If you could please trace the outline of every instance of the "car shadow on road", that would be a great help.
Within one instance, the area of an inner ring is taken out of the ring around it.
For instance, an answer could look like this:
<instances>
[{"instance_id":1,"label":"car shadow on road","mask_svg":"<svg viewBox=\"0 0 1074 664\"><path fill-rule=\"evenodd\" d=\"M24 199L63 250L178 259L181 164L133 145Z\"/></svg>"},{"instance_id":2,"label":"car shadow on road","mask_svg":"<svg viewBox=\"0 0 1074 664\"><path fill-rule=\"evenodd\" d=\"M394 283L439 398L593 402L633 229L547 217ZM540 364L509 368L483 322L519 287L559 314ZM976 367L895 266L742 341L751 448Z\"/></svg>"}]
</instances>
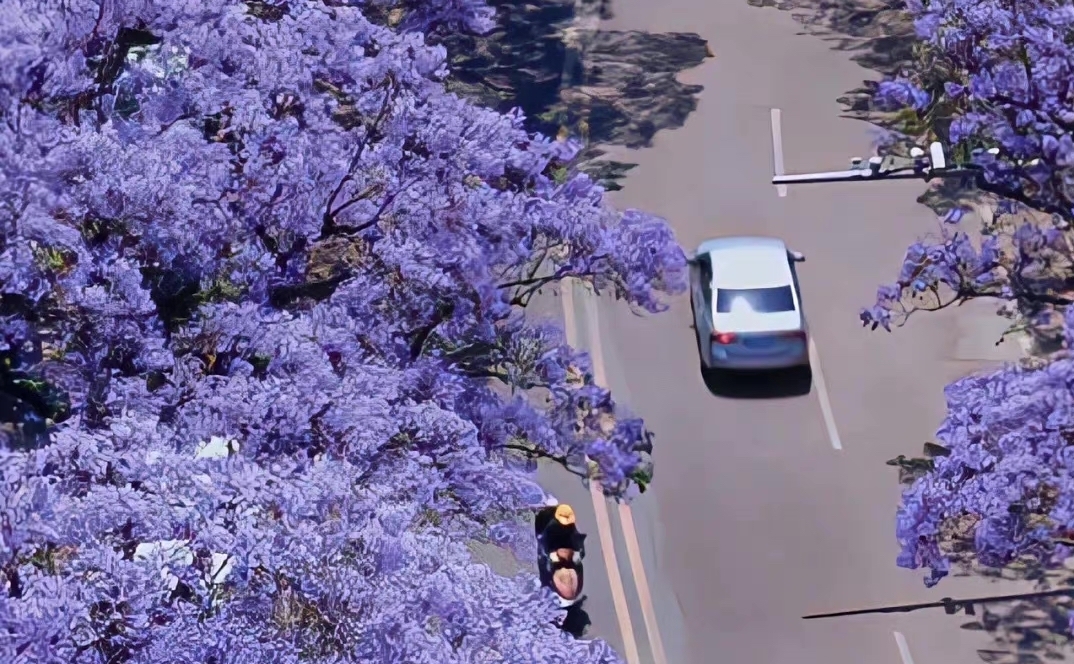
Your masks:
<instances>
[{"instance_id":1,"label":"car shadow on road","mask_svg":"<svg viewBox=\"0 0 1074 664\"><path fill-rule=\"evenodd\" d=\"M797 397L806 395L810 392L812 384L812 371L809 366L772 371L758 372L703 369L702 378L706 387L713 396L737 399L773 399Z\"/></svg>"}]
</instances>

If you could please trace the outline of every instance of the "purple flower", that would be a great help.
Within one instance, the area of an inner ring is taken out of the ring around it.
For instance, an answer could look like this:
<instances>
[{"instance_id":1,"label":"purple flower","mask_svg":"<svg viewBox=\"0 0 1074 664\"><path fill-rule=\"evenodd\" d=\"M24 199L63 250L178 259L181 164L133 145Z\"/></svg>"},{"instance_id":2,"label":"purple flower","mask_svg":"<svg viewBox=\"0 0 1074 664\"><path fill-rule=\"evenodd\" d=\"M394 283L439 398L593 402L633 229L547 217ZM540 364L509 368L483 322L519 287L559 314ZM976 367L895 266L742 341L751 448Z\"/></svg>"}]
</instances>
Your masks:
<instances>
[{"instance_id":1,"label":"purple flower","mask_svg":"<svg viewBox=\"0 0 1074 664\"><path fill-rule=\"evenodd\" d=\"M35 392L17 401L0 435L0 502L6 507L3 547L20 565L0 612L13 637L0 644L0 661L76 659L87 642L102 659L171 663L233 659L285 663L351 660L432 664L496 657L509 662L618 662L604 642L566 639L553 624L560 611L530 572L510 578L497 574L466 545L484 537L531 562L533 541L525 518L548 499L535 479L538 458L590 473L610 496L625 498L651 479L652 434L593 379L588 357L567 345L561 330L525 317L534 293L576 278L640 311L661 312L686 287L685 258L666 221L638 211L617 212L594 181L569 167L580 146L527 133L520 117L475 106L444 90L446 54L427 33L491 27L492 9L477 0L432 0L407 6L394 29L369 21L356 3L193 1L65 5L13 0L0 31L10 51L0 76L1 198L21 215L0 242L0 295L17 302L0 320L0 361Z\"/></svg>"},{"instance_id":2,"label":"purple flower","mask_svg":"<svg viewBox=\"0 0 1074 664\"><path fill-rule=\"evenodd\" d=\"M1068 208L1069 196L1066 171L1074 162L1074 145L1070 138L1074 109L1067 94L1069 81L1074 72L1071 46L1061 37L1074 28L1074 14L1069 7L1046 3L1012 4L992 1L948 0L930 3L914 2L907 5L921 41L919 58L895 80L881 83L874 97L884 109L911 108L919 111L927 105L927 97L919 92L922 88L932 90L942 84L946 103L936 125L926 129L941 137L947 131L949 143L958 144L973 138L974 147L1002 147L1002 153L994 158L984 151L972 159L987 170L979 185L994 193L1019 198L1044 211ZM918 128L910 140L920 140Z\"/></svg>"},{"instance_id":3,"label":"purple flower","mask_svg":"<svg viewBox=\"0 0 1074 664\"><path fill-rule=\"evenodd\" d=\"M962 96L965 91L965 87L958 83L949 81L944 83L944 89L947 95L952 99L956 99Z\"/></svg>"},{"instance_id":4,"label":"purple flower","mask_svg":"<svg viewBox=\"0 0 1074 664\"><path fill-rule=\"evenodd\" d=\"M929 105L931 98L929 94L909 80L903 79L881 81L876 91L876 101L887 110L894 110L900 108L908 107L918 111L923 110Z\"/></svg>"},{"instance_id":5,"label":"purple flower","mask_svg":"<svg viewBox=\"0 0 1074 664\"><path fill-rule=\"evenodd\" d=\"M965 117L959 117L951 122L948 135L949 141L953 144L961 143L976 132L979 126L973 118Z\"/></svg>"},{"instance_id":6,"label":"purple flower","mask_svg":"<svg viewBox=\"0 0 1074 664\"><path fill-rule=\"evenodd\" d=\"M965 214L965 209L957 207L947 211L942 218L942 221L947 224L952 224L952 225L960 223Z\"/></svg>"}]
</instances>

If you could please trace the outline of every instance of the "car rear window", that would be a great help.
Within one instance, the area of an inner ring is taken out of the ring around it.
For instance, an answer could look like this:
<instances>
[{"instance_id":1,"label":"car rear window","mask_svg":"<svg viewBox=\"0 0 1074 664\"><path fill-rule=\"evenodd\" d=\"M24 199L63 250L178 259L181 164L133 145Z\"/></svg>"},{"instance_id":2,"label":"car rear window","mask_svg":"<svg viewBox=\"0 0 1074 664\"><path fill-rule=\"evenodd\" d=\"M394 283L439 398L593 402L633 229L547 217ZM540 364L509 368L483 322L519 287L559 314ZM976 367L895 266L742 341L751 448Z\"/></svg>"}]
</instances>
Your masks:
<instances>
[{"instance_id":1,"label":"car rear window","mask_svg":"<svg viewBox=\"0 0 1074 664\"><path fill-rule=\"evenodd\" d=\"M750 310L760 313L773 313L795 311L793 296L791 286L752 289L716 289L716 313L731 313L740 302Z\"/></svg>"}]
</instances>

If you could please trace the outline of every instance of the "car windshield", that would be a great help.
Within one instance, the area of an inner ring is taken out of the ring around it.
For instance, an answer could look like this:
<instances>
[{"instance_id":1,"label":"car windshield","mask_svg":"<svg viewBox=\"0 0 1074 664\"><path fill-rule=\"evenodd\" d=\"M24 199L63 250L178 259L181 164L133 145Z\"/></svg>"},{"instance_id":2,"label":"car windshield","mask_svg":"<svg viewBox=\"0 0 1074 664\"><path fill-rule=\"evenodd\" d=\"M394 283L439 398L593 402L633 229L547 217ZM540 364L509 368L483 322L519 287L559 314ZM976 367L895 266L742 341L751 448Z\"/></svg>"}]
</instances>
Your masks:
<instances>
[{"instance_id":1,"label":"car windshield","mask_svg":"<svg viewBox=\"0 0 1074 664\"><path fill-rule=\"evenodd\" d=\"M749 311L757 313L773 313L794 311L795 307L791 286L751 289L717 289L716 306L716 313L736 313L740 311Z\"/></svg>"}]
</instances>

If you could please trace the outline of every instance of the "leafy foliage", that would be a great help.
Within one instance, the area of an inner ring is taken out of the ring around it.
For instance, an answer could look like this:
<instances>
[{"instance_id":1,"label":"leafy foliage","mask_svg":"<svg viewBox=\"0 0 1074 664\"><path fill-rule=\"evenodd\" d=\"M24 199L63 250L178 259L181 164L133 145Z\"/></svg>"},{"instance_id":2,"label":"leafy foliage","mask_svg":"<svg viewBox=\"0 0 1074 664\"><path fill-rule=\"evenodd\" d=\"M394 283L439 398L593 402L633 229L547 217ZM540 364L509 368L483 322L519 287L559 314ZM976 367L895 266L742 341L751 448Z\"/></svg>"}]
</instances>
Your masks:
<instances>
[{"instance_id":1,"label":"leafy foliage","mask_svg":"<svg viewBox=\"0 0 1074 664\"><path fill-rule=\"evenodd\" d=\"M524 309L536 292L569 276L622 299L638 311L661 312L664 296L684 290L685 259L664 221L633 211L620 214L604 204L600 187L568 167L578 146L526 133L521 116L481 109L443 91L445 51L425 43L421 30L483 29L489 18L483 4L451 1L358 7L336 2L13 0L3 8L0 81L0 387L3 598L0 660L38 662L616 661L606 643L573 640L552 626L560 612L531 575L501 578L471 556L466 541L517 542L503 525L547 498L534 481L534 458L557 460L621 498L650 478L651 434L592 380L588 357L568 347L557 328L526 320ZM373 23L379 10L404 12Z\"/></svg>"},{"instance_id":2,"label":"leafy foliage","mask_svg":"<svg viewBox=\"0 0 1074 664\"><path fill-rule=\"evenodd\" d=\"M1070 192L1074 162L1074 107L1067 91L1074 76L1074 54L1064 38L1074 24L1074 10L1067 4L1036 0L1032 2L945 0L909 3L920 40L914 69L879 85L876 98L882 108L897 111L904 138L940 140L951 147L957 159L980 170L979 187L1003 198L985 223L980 242L973 242L965 230L945 228L937 240L915 244L909 251L897 285L879 290L877 306L863 313L864 323L887 327L917 309L935 309L976 297L995 297L1012 302L1017 313L1032 327L1043 313L1070 303L1069 220L1074 218L1074 200ZM905 300L916 298L929 292L931 302L916 301L908 309ZM958 222L963 210L952 210L944 222Z\"/></svg>"},{"instance_id":3,"label":"leafy foliage","mask_svg":"<svg viewBox=\"0 0 1074 664\"><path fill-rule=\"evenodd\" d=\"M898 564L911 568L925 567L931 571L925 583L931 586L950 572L952 564L1000 569L1016 566L1037 579L1040 570L1057 566L1072 555L1070 536L1074 527L1074 477L1071 470L1074 397L1071 357L1062 356L1038 368L1012 368L964 378L946 387L947 415L937 435L939 445L931 447L931 459L919 461L898 513L897 534L902 547Z\"/></svg>"},{"instance_id":4,"label":"leafy foliage","mask_svg":"<svg viewBox=\"0 0 1074 664\"><path fill-rule=\"evenodd\" d=\"M946 387L947 415L925 459L893 459L908 483L897 517L901 567L929 569L926 585L933 585L955 568L1000 571L1048 583L1048 574L1073 555L1071 535L1074 527L1074 465L1074 366L1070 354L1074 322L1074 257L1069 222L1074 216L1071 185L1074 163L1074 109L1069 93L1074 61L1068 37L1074 24L1074 9L1067 2L998 0L933 0L909 3L920 39L915 69L878 86L878 100L899 114L904 138L939 140L951 145L959 159L980 169L979 187L1002 198L977 233L962 224L963 208L946 213L938 236L910 246L896 283L879 288L876 305L862 312L863 324L889 329L917 311L942 309L977 297L995 298L1015 327L1055 340L1058 351L1036 361L962 379Z\"/></svg>"},{"instance_id":5,"label":"leafy foliage","mask_svg":"<svg viewBox=\"0 0 1074 664\"><path fill-rule=\"evenodd\" d=\"M875 329L880 326L890 331L892 325L903 325L914 312L940 310L977 298L989 298L1005 304L1002 313L1013 319L1012 330L1030 328L1041 333L1062 334L1062 313L1074 298L1074 247L1065 222L1054 223L1019 208L1015 203L1003 202L993 211L992 218L975 233L963 224L964 210L957 207L944 215L936 235L914 243L907 251L897 281L878 288L876 305L862 311L861 321Z\"/></svg>"},{"instance_id":6,"label":"leafy foliage","mask_svg":"<svg viewBox=\"0 0 1074 664\"><path fill-rule=\"evenodd\" d=\"M914 69L879 86L877 100L891 109L908 108L904 129L938 138L960 151L960 157L982 168L982 187L1037 209L1070 217L1074 210L1070 168L1074 165L1074 108L1069 97L1069 85L1074 78L1074 60L1067 37L1074 26L1074 6L1056 1L974 0L913 0L909 5L921 43Z\"/></svg>"}]
</instances>

